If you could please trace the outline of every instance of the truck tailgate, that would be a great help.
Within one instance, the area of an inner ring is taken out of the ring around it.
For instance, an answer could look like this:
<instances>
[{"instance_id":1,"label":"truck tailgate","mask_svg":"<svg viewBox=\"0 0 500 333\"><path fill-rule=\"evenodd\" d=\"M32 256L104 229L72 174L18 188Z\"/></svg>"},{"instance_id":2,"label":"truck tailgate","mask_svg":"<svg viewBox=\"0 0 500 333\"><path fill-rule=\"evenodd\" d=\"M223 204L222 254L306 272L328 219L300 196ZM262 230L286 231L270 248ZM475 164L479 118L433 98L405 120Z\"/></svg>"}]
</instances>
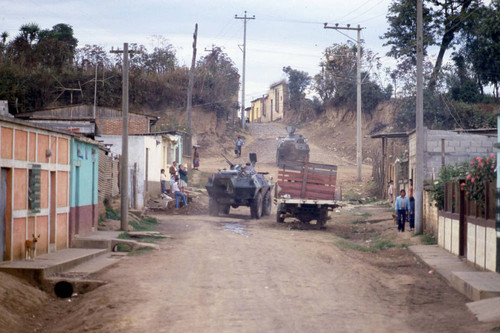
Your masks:
<instances>
[{"instance_id":1,"label":"truck tailgate","mask_svg":"<svg viewBox=\"0 0 500 333\"><path fill-rule=\"evenodd\" d=\"M277 193L277 198L281 197L295 199L335 200L335 191L337 170L337 166L324 164L310 163L309 162L303 163L286 162L279 170L278 175L278 184L280 189Z\"/></svg>"}]
</instances>

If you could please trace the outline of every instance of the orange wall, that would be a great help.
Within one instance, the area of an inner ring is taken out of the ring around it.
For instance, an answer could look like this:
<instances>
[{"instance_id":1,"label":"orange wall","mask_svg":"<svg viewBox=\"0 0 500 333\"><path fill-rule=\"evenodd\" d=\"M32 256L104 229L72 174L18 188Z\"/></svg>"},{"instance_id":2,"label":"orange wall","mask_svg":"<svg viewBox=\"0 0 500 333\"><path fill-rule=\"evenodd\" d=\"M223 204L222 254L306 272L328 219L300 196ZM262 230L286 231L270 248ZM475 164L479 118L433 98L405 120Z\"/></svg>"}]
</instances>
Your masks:
<instances>
[{"instance_id":1,"label":"orange wall","mask_svg":"<svg viewBox=\"0 0 500 333\"><path fill-rule=\"evenodd\" d=\"M42 209L44 209L48 208L49 190L49 179L48 174L49 176L49 171L47 170L42 170L41 172L41 176L40 178L41 182L40 187L41 185L40 196L40 204Z\"/></svg>"},{"instance_id":2,"label":"orange wall","mask_svg":"<svg viewBox=\"0 0 500 333\"><path fill-rule=\"evenodd\" d=\"M36 133L30 133L29 136L29 161L34 162L36 161Z\"/></svg>"},{"instance_id":3,"label":"orange wall","mask_svg":"<svg viewBox=\"0 0 500 333\"><path fill-rule=\"evenodd\" d=\"M15 133L15 159L18 160L23 160L23 161L27 160L27 141L28 133L25 131L20 130L16 130Z\"/></svg>"},{"instance_id":4,"label":"orange wall","mask_svg":"<svg viewBox=\"0 0 500 333\"><path fill-rule=\"evenodd\" d=\"M37 161L41 163L48 163L50 159L46 157L46 150L49 149L49 135L40 134L39 133L38 138L37 160Z\"/></svg>"},{"instance_id":5,"label":"orange wall","mask_svg":"<svg viewBox=\"0 0 500 333\"><path fill-rule=\"evenodd\" d=\"M11 159L13 155L12 155L13 133L13 129L4 127L1 127L1 154L0 156L3 158Z\"/></svg>"},{"instance_id":6,"label":"orange wall","mask_svg":"<svg viewBox=\"0 0 500 333\"><path fill-rule=\"evenodd\" d=\"M36 220L36 226L37 232L36 230L37 235L40 234L40 237L37 243L37 252L36 250L37 255L41 254L48 253L48 216L38 216Z\"/></svg>"},{"instance_id":7,"label":"orange wall","mask_svg":"<svg viewBox=\"0 0 500 333\"><path fill-rule=\"evenodd\" d=\"M63 249L67 247L67 222L68 220L67 213L63 213L61 214L57 214L57 249Z\"/></svg>"},{"instance_id":8,"label":"orange wall","mask_svg":"<svg viewBox=\"0 0 500 333\"><path fill-rule=\"evenodd\" d=\"M26 169L20 169L16 168L14 171L14 210L27 209L27 174Z\"/></svg>"},{"instance_id":9,"label":"orange wall","mask_svg":"<svg viewBox=\"0 0 500 333\"><path fill-rule=\"evenodd\" d=\"M52 156L50 158L51 163L56 163L57 159L57 138L55 137L51 137L50 144L50 148L52 152Z\"/></svg>"},{"instance_id":10,"label":"orange wall","mask_svg":"<svg viewBox=\"0 0 500 333\"><path fill-rule=\"evenodd\" d=\"M57 172L57 186L58 190L56 196L57 194L57 207L63 207L68 206L68 188L69 180L68 175L69 173L65 171L61 171Z\"/></svg>"},{"instance_id":11,"label":"orange wall","mask_svg":"<svg viewBox=\"0 0 500 333\"><path fill-rule=\"evenodd\" d=\"M68 151L68 147L69 143L67 139L58 138L58 163L61 164L68 164L69 160Z\"/></svg>"},{"instance_id":12,"label":"orange wall","mask_svg":"<svg viewBox=\"0 0 500 333\"><path fill-rule=\"evenodd\" d=\"M14 226L13 231L14 231L13 252L13 259L16 260L25 259L25 251L26 229L26 218L15 218L13 221Z\"/></svg>"},{"instance_id":13,"label":"orange wall","mask_svg":"<svg viewBox=\"0 0 500 333\"><path fill-rule=\"evenodd\" d=\"M32 239L32 235L35 234L35 218L34 216L30 216L29 218L28 216L28 222L27 239Z\"/></svg>"}]
</instances>

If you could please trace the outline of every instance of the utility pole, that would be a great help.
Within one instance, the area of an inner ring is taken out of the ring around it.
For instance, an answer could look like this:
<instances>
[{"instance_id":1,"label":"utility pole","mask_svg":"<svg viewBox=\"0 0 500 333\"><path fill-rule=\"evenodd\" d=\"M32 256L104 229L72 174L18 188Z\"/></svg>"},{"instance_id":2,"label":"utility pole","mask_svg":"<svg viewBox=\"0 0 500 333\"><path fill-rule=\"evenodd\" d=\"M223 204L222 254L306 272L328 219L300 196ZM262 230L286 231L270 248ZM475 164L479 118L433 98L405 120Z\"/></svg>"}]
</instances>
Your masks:
<instances>
[{"instance_id":1,"label":"utility pole","mask_svg":"<svg viewBox=\"0 0 500 333\"><path fill-rule=\"evenodd\" d=\"M255 19L255 14L251 17L247 17L247 11L244 12L244 17L239 17L235 14L235 19L243 19L244 21L244 33L243 54L243 62L242 83L242 90L241 121L241 128L245 128L245 114L244 116L245 110L245 75L246 53L246 26L247 20Z\"/></svg>"},{"instance_id":2,"label":"utility pole","mask_svg":"<svg viewBox=\"0 0 500 333\"><path fill-rule=\"evenodd\" d=\"M198 25L196 22L195 27L195 31L193 35L193 50L192 61L190 70L189 74L189 78L187 98L187 127L190 132L191 129L191 122L192 100L192 93L194 81L194 76L196 56L197 48L196 49L197 43L197 37Z\"/></svg>"},{"instance_id":3,"label":"utility pole","mask_svg":"<svg viewBox=\"0 0 500 333\"><path fill-rule=\"evenodd\" d=\"M416 114L416 166L415 183L415 233L420 235L423 231L422 211L423 205L423 181L424 173L423 167L424 149L423 106L423 53L422 8L422 0L417 0L417 50L416 59L417 71Z\"/></svg>"},{"instance_id":4,"label":"utility pole","mask_svg":"<svg viewBox=\"0 0 500 333\"><path fill-rule=\"evenodd\" d=\"M339 26L339 24L335 24L335 26L330 26L326 23L324 23L324 29L345 30L356 30L357 32L357 93L357 159L357 181L362 181L362 126L361 119L362 115L361 110L362 103L361 92L361 43L360 34L362 29L359 24L357 27L352 27L348 24L344 27ZM346 35L346 36L352 40L354 39Z\"/></svg>"},{"instance_id":5,"label":"utility pole","mask_svg":"<svg viewBox=\"0 0 500 333\"><path fill-rule=\"evenodd\" d=\"M94 98L93 113L94 125L95 127L96 113L96 108L97 90L97 81L98 67L98 63L96 63L95 70L95 79L94 94Z\"/></svg>"},{"instance_id":6,"label":"utility pole","mask_svg":"<svg viewBox=\"0 0 500 333\"><path fill-rule=\"evenodd\" d=\"M128 230L128 162L128 120L129 98L129 62L128 57L129 53L134 53L134 51L128 51L128 43L124 43L123 50L111 50L110 53L123 53L123 58L122 69L123 73L122 82L122 144L121 167L120 174L121 172L121 218L120 229L124 231Z\"/></svg>"}]
</instances>

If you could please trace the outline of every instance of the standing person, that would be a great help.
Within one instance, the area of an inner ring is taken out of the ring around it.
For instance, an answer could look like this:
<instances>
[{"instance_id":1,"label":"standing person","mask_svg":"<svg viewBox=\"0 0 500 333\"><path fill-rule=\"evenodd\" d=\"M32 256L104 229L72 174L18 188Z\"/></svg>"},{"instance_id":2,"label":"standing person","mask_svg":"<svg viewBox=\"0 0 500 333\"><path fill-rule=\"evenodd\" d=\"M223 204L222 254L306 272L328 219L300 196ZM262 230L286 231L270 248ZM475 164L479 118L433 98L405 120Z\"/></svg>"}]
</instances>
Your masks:
<instances>
[{"instance_id":1,"label":"standing person","mask_svg":"<svg viewBox=\"0 0 500 333\"><path fill-rule=\"evenodd\" d=\"M393 202L393 190L394 192L393 180L390 180L389 184L388 193L388 197L390 201L391 205Z\"/></svg>"},{"instance_id":2,"label":"standing person","mask_svg":"<svg viewBox=\"0 0 500 333\"><path fill-rule=\"evenodd\" d=\"M414 191L413 184L413 180L411 179L409 179L409 197L412 198L413 196L413 189Z\"/></svg>"},{"instance_id":3,"label":"standing person","mask_svg":"<svg viewBox=\"0 0 500 333\"><path fill-rule=\"evenodd\" d=\"M183 206L187 206L187 203L186 196L180 191L178 183L179 179L179 177L177 176L175 176L174 180L172 183L171 192L174 193L176 202L176 208L179 208L179 197L182 198L183 204Z\"/></svg>"},{"instance_id":4,"label":"standing person","mask_svg":"<svg viewBox=\"0 0 500 333\"><path fill-rule=\"evenodd\" d=\"M414 230L415 214L415 200L413 196L410 196L409 201L409 207L410 205L409 212L409 223L410 231L412 231Z\"/></svg>"},{"instance_id":5,"label":"standing person","mask_svg":"<svg viewBox=\"0 0 500 333\"><path fill-rule=\"evenodd\" d=\"M188 178L188 174L187 167L185 167L181 164L180 163L178 173L179 171L179 176L180 180L179 185L181 188L182 189L186 187L187 187Z\"/></svg>"},{"instance_id":6,"label":"standing person","mask_svg":"<svg viewBox=\"0 0 500 333\"><path fill-rule=\"evenodd\" d=\"M177 161L174 161L172 165L171 167L170 165L169 172L171 178L172 178L176 176L178 172L177 167Z\"/></svg>"},{"instance_id":7,"label":"standing person","mask_svg":"<svg viewBox=\"0 0 500 333\"><path fill-rule=\"evenodd\" d=\"M394 209L398 215L398 231L404 232L405 231L405 227L406 217L408 213L410 210L410 202L406 196L406 191L404 190L399 191L400 195L400 196L396 198L396 204L394 205Z\"/></svg>"},{"instance_id":8,"label":"standing person","mask_svg":"<svg viewBox=\"0 0 500 333\"><path fill-rule=\"evenodd\" d=\"M240 136L238 136L236 141L235 144L236 148L235 151L236 157L241 157L241 150L244 143Z\"/></svg>"},{"instance_id":9,"label":"standing person","mask_svg":"<svg viewBox=\"0 0 500 333\"><path fill-rule=\"evenodd\" d=\"M167 178L165 173L165 169L161 169L160 179L161 185L161 193L167 193L166 184Z\"/></svg>"},{"instance_id":10,"label":"standing person","mask_svg":"<svg viewBox=\"0 0 500 333\"><path fill-rule=\"evenodd\" d=\"M193 169L198 170L198 168L200 164L200 158L198 150L198 147L194 146L193 147L194 150L193 155Z\"/></svg>"}]
</instances>

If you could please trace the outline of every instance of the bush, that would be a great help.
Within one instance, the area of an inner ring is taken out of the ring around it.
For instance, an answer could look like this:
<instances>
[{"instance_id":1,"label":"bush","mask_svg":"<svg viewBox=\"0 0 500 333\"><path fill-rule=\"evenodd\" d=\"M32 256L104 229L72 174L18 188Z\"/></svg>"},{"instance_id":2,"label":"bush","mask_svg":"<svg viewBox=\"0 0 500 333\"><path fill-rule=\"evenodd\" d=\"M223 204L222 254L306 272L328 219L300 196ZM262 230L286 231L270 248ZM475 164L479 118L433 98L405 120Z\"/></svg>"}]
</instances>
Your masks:
<instances>
[{"instance_id":1,"label":"bush","mask_svg":"<svg viewBox=\"0 0 500 333\"><path fill-rule=\"evenodd\" d=\"M496 162L495 155L493 153L487 157L476 157L472 162L471 160L469 169L465 178L466 180L461 185L461 189L466 191L465 194L467 199L474 201L482 208L484 209L485 205L485 190L486 182L494 182L496 179Z\"/></svg>"},{"instance_id":2,"label":"bush","mask_svg":"<svg viewBox=\"0 0 500 333\"><path fill-rule=\"evenodd\" d=\"M436 205L440 211L444 208L445 196L445 184L455 180L459 177L464 177L467 171L468 165L467 161L462 163L453 165L444 165L441 169L438 175L438 179L433 186L431 192L432 198L436 203Z\"/></svg>"}]
</instances>

